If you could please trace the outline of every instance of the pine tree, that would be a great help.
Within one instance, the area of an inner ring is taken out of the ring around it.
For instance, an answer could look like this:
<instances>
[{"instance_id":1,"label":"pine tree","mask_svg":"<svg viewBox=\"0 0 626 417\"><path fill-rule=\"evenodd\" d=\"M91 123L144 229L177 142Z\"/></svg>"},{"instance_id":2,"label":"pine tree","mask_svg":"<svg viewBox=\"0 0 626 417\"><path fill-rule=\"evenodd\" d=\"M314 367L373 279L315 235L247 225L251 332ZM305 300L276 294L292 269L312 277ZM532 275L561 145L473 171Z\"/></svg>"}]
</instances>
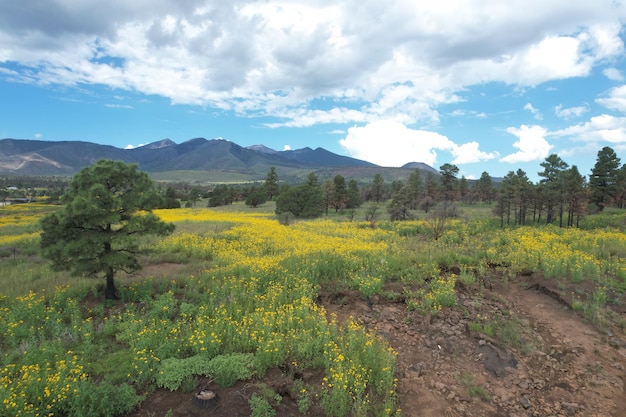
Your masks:
<instances>
[{"instance_id":1,"label":"pine tree","mask_svg":"<svg viewBox=\"0 0 626 417\"><path fill-rule=\"evenodd\" d=\"M590 202L596 205L600 212L607 206L611 204L619 193L618 186L618 180L620 161L613 149L607 146L602 148L597 155L597 159L589 179L590 195Z\"/></svg>"},{"instance_id":2,"label":"pine tree","mask_svg":"<svg viewBox=\"0 0 626 417\"><path fill-rule=\"evenodd\" d=\"M103 160L82 170L74 176L69 189L62 199L64 206L60 211L48 215L42 221L41 245L43 256L52 261L53 269L70 271L73 276L103 276L106 280L106 299L117 299L114 277L118 271L134 272L141 268L137 258L140 251L138 239L144 235L166 235L174 231L174 225L164 223L150 211L161 203L162 197L157 193L153 183L146 174L138 170L136 166L117 161Z\"/></svg>"},{"instance_id":3,"label":"pine tree","mask_svg":"<svg viewBox=\"0 0 626 417\"><path fill-rule=\"evenodd\" d=\"M264 184L265 191L267 195L269 200L272 200L279 195L279 180L277 172L275 167L271 167L267 174Z\"/></svg>"}]
</instances>

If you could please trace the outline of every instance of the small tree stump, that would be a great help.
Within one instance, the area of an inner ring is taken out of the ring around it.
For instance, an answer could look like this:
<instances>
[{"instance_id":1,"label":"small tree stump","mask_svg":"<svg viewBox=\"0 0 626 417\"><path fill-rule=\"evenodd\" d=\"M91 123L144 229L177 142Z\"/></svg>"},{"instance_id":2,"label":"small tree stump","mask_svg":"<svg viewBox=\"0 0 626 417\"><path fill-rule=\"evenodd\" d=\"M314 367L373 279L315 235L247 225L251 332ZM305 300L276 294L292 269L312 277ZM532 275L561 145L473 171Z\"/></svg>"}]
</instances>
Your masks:
<instances>
[{"instance_id":1,"label":"small tree stump","mask_svg":"<svg viewBox=\"0 0 626 417\"><path fill-rule=\"evenodd\" d=\"M197 406L203 409L211 409L217 406L218 398L214 391L208 390L201 390L195 394L192 398L193 403Z\"/></svg>"}]
</instances>

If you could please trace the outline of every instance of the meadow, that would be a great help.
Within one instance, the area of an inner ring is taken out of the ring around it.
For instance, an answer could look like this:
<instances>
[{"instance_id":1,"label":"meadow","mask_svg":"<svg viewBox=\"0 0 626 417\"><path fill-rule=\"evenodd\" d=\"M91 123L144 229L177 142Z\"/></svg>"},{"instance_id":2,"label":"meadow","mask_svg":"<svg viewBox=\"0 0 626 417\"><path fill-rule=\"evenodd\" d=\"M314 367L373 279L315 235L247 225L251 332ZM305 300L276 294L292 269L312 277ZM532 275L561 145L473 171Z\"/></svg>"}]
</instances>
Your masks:
<instances>
[{"instance_id":1,"label":"meadow","mask_svg":"<svg viewBox=\"0 0 626 417\"><path fill-rule=\"evenodd\" d=\"M429 220L365 222L363 214L336 216L281 225L273 215L270 205L255 211L238 205L222 209L195 208L154 211L163 220L177 224L176 233L164 238L145 238L142 263L157 271L162 266L181 265L159 275L117 276L120 302L105 302L102 293L103 282L52 271L38 255L38 222L53 206L30 204L0 208L0 266L2 285L0 292L0 415L23 416L111 416L128 414L156 389L192 391L199 376L209 376L222 388L263 376L271 368L280 367L295 375L310 369L322 375L316 384L298 383L298 409L305 416L315 403L329 416L400 416L396 388L396 354L381 336L368 331L355 316L342 323L317 302L319 291L359 291L364 300L402 296L408 309L430 316L455 305L458 285L480 287L487 277L504 281L515 274L537 272L564 285L578 284L589 290L576 294L581 313L600 326L611 317L610 304L618 302L626 290L626 215L620 211L586 218L580 229L562 229L550 226L500 229L484 207L466 207L462 218L450 219L436 241ZM268 402L257 397L250 401L251 415L259 415ZM402 295L387 289L391 282L402 288Z\"/></svg>"}]
</instances>

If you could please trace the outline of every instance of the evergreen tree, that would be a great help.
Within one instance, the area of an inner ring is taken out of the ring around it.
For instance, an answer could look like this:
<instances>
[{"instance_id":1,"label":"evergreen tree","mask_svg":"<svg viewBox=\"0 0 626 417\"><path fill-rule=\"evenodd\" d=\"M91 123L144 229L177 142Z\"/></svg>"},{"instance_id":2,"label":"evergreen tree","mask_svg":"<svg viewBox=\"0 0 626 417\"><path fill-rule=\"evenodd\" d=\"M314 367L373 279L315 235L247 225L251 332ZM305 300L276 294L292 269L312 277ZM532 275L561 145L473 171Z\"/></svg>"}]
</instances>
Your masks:
<instances>
[{"instance_id":1,"label":"evergreen tree","mask_svg":"<svg viewBox=\"0 0 626 417\"><path fill-rule=\"evenodd\" d=\"M434 201L438 201L439 197L439 191L438 193L439 184L438 180L432 172L428 172L425 181L425 196L429 196Z\"/></svg>"},{"instance_id":2,"label":"evergreen tree","mask_svg":"<svg viewBox=\"0 0 626 417\"><path fill-rule=\"evenodd\" d=\"M332 180L325 180L322 186L323 204L324 213L328 216L328 211L330 206L331 206L334 193L334 184Z\"/></svg>"},{"instance_id":3,"label":"evergreen tree","mask_svg":"<svg viewBox=\"0 0 626 417\"><path fill-rule=\"evenodd\" d=\"M221 184L216 186L210 194L208 203L208 207L215 207L227 205L232 204L235 199L235 190L228 186L229 185Z\"/></svg>"},{"instance_id":4,"label":"evergreen tree","mask_svg":"<svg viewBox=\"0 0 626 417\"><path fill-rule=\"evenodd\" d=\"M168 186L165 191L163 208L180 208L181 204L179 200L177 199L176 192L174 188L170 186Z\"/></svg>"},{"instance_id":5,"label":"evergreen tree","mask_svg":"<svg viewBox=\"0 0 626 417\"><path fill-rule=\"evenodd\" d=\"M613 202L619 192L618 187L618 177L620 161L613 149L607 146L602 148L597 155L597 159L589 179L590 195L590 202L596 205L600 211Z\"/></svg>"},{"instance_id":6,"label":"evergreen tree","mask_svg":"<svg viewBox=\"0 0 626 417\"><path fill-rule=\"evenodd\" d=\"M409 200L409 205L411 209L417 209L420 200L421 200L424 190L424 185L421 178L421 174L419 169L415 169L408 177L406 186L407 188L407 196Z\"/></svg>"},{"instance_id":7,"label":"evergreen tree","mask_svg":"<svg viewBox=\"0 0 626 417\"><path fill-rule=\"evenodd\" d=\"M348 200L348 192L344 176L336 175L333 180L334 190L332 198L332 204L336 212L340 209L346 208Z\"/></svg>"},{"instance_id":8,"label":"evergreen tree","mask_svg":"<svg viewBox=\"0 0 626 417\"><path fill-rule=\"evenodd\" d=\"M161 198L147 174L139 171L135 165L128 165L120 161L101 160L91 166L85 168L75 175L66 194L61 198L64 205L60 211L47 215L42 221L41 245L43 256L51 261L54 269L70 271L73 276L103 276L106 280L106 299L117 299L114 277L118 271L134 272L141 268L137 258L140 251L140 237L144 235L166 235L174 231L174 225L164 223L150 211L162 203Z\"/></svg>"},{"instance_id":9,"label":"evergreen tree","mask_svg":"<svg viewBox=\"0 0 626 417\"><path fill-rule=\"evenodd\" d=\"M458 181L457 176L459 172L459 168L457 166L447 163L440 166L440 184L443 197L444 200L449 202L456 201L458 192Z\"/></svg>"},{"instance_id":10,"label":"evergreen tree","mask_svg":"<svg viewBox=\"0 0 626 417\"><path fill-rule=\"evenodd\" d=\"M626 204L626 164L623 164L618 172L617 181L617 190L615 200L616 206L619 208L625 208Z\"/></svg>"},{"instance_id":11,"label":"evergreen tree","mask_svg":"<svg viewBox=\"0 0 626 417\"><path fill-rule=\"evenodd\" d=\"M359 207L362 203L360 192L357 181L355 179L351 179L348 183L347 198L347 208L351 209Z\"/></svg>"},{"instance_id":12,"label":"evergreen tree","mask_svg":"<svg viewBox=\"0 0 626 417\"><path fill-rule=\"evenodd\" d=\"M468 181L465 176L462 176L460 180L459 181L458 186L459 196L461 200L466 200L470 191Z\"/></svg>"},{"instance_id":13,"label":"evergreen tree","mask_svg":"<svg viewBox=\"0 0 626 417\"><path fill-rule=\"evenodd\" d=\"M565 188L567 192L565 195L566 200L567 222L567 227L578 226L580 218L586 211L587 207L587 203L589 199L588 190L585 177L579 173L577 166L573 165L570 169L566 171L564 176Z\"/></svg>"},{"instance_id":14,"label":"evergreen tree","mask_svg":"<svg viewBox=\"0 0 626 417\"><path fill-rule=\"evenodd\" d=\"M384 180L381 174L376 174L373 180L371 193L373 198L376 203L378 203L383 199L384 193Z\"/></svg>"},{"instance_id":15,"label":"evergreen tree","mask_svg":"<svg viewBox=\"0 0 626 417\"><path fill-rule=\"evenodd\" d=\"M306 184L290 187L280 194L276 201L276 214L290 213L296 217L316 217L320 214L323 203L323 197L321 188L317 183L317 176L313 182L310 175Z\"/></svg>"},{"instance_id":16,"label":"evergreen tree","mask_svg":"<svg viewBox=\"0 0 626 417\"><path fill-rule=\"evenodd\" d=\"M253 188L246 199L245 202L246 205L255 208L267 202L268 201L268 197L264 187L258 188Z\"/></svg>"},{"instance_id":17,"label":"evergreen tree","mask_svg":"<svg viewBox=\"0 0 626 417\"><path fill-rule=\"evenodd\" d=\"M389 205L387 210L390 215L390 219L393 221L398 220L405 220L411 218L410 214L409 209L411 203L411 199L408 187L404 186L396 193L394 195Z\"/></svg>"},{"instance_id":18,"label":"evergreen tree","mask_svg":"<svg viewBox=\"0 0 626 417\"><path fill-rule=\"evenodd\" d=\"M269 200L272 200L279 195L279 180L277 172L275 167L271 167L268 172L264 184L264 188Z\"/></svg>"},{"instance_id":19,"label":"evergreen tree","mask_svg":"<svg viewBox=\"0 0 626 417\"><path fill-rule=\"evenodd\" d=\"M479 199L483 202L490 204L493 197L493 193L494 191L491 177L488 172L484 171L478 181L476 187L477 194Z\"/></svg>"},{"instance_id":20,"label":"evergreen tree","mask_svg":"<svg viewBox=\"0 0 626 417\"><path fill-rule=\"evenodd\" d=\"M547 210L546 219L547 224L552 222L557 214L559 217L560 226L563 227L564 193L565 195L564 180L564 171L568 168L568 164L561 159L557 154L551 154L540 164L545 170L537 174L543 179L540 182L540 192Z\"/></svg>"}]
</instances>

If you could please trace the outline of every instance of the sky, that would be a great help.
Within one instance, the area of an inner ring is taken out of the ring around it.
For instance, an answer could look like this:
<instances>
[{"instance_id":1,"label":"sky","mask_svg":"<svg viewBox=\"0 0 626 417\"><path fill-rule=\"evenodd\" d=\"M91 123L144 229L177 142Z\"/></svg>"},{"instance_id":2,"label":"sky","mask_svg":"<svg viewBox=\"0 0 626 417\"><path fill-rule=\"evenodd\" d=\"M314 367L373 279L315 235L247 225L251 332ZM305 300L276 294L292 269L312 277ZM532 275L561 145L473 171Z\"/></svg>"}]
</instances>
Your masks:
<instances>
[{"instance_id":1,"label":"sky","mask_svg":"<svg viewBox=\"0 0 626 417\"><path fill-rule=\"evenodd\" d=\"M554 153L588 176L601 147L610 146L626 163L626 3L621 0L282 0L108 0L0 0L0 138L87 141L127 148L168 138L179 144L193 138L222 138L244 146L261 144L277 150L321 147L336 153L391 167L421 161L437 169L445 163L455 164L466 179L479 178L484 171L497 178L522 168L534 182L545 158Z\"/></svg>"}]
</instances>

